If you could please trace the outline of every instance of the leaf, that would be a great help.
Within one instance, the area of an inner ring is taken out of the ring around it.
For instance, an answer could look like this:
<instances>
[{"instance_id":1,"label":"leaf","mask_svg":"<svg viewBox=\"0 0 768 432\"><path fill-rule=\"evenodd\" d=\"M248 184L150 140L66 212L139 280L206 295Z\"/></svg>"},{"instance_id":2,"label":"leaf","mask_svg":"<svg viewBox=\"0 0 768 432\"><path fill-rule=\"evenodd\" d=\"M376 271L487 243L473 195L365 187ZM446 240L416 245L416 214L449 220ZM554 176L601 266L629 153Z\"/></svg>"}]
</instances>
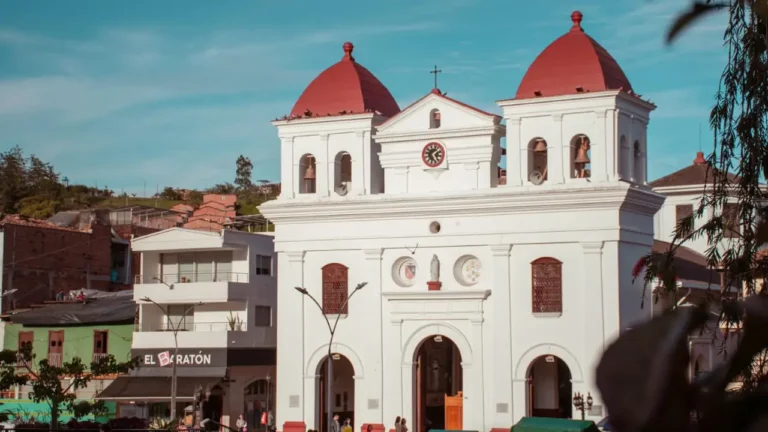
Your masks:
<instances>
[{"instance_id":1,"label":"leaf","mask_svg":"<svg viewBox=\"0 0 768 432\"><path fill-rule=\"evenodd\" d=\"M695 2L689 10L678 16L673 24L667 32L666 41L667 44L671 44L680 34L684 30L696 21L701 19L711 13L728 7L728 4L718 3L713 4L709 3Z\"/></svg>"}]
</instances>

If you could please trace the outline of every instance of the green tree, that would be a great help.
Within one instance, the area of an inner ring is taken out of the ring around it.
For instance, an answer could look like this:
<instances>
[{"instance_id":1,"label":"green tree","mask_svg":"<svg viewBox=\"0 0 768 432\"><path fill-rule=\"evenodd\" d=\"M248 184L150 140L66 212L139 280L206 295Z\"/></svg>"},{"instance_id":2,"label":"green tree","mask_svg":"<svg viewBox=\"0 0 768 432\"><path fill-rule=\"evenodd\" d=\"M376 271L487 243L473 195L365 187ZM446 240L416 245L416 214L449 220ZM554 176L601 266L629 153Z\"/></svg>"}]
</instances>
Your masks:
<instances>
[{"instance_id":1,"label":"green tree","mask_svg":"<svg viewBox=\"0 0 768 432\"><path fill-rule=\"evenodd\" d=\"M29 398L38 403L47 403L51 413L51 430L59 430L59 416L62 409L72 411L76 417L80 418L91 413L99 413L104 412L104 405L99 401L81 401L76 403L76 391L85 388L94 377L104 376L127 373L138 365L137 358L127 362L117 362L113 356L109 355L93 362L88 367L80 358L75 357L69 362L63 362L61 366L51 365L47 359L42 359L35 365L35 356L32 352L32 344L24 344L18 351L4 350L0 353L0 390L6 390L15 385L30 385L32 390L29 394ZM62 381L62 377L66 377L66 386Z\"/></svg>"},{"instance_id":2,"label":"green tree","mask_svg":"<svg viewBox=\"0 0 768 432\"><path fill-rule=\"evenodd\" d=\"M20 147L16 146L9 150L0 154L0 206L3 213L17 213L19 201L27 195L27 175L25 162L23 153Z\"/></svg>"},{"instance_id":3,"label":"green tree","mask_svg":"<svg viewBox=\"0 0 768 432\"><path fill-rule=\"evenodd\" d=\"M237 188L237 193L241 195L249 194L253 185L251 181L253 166L249 158L240 155L236 162L236 176L234 182Z\"/></svg>"},{"instance_id":4,"label":"green tree","mask_svg":"<svg viewBox=\"0 0 768 432\"><path fill-rule=\"evenodd\" d=\"M647 255L644 259L646 284L659 278L662 293L674 294L676 290L676 271L675 252L690 239L705 238L708 243L707 258L710 266L719 270L724 276L723 297L718 307L723 322L731 327L740 327L744 321L744 309L740 307L738 291L744 287L748 295L768 296L768 289L759 286L768 273L768 255L758 253L768 240L768 197L764 186L768 172L768 0L737 0L729 2L707 0L694 2L691 8L678 16L668 30L667 40L670 44L704 16L720 10L728 13L728 22L723 34L728 55L710 117L710 125L714 132L714 149L707 158L710 168L708 184L701 201L691 216L679 221L672 244L666 253ZM754 366L765 361L768 346L763 346L762 351L749 362L742 363L739 373L743 379L743 391L753 390L766 375L768 368ZM732 242L728 237L735 231L738 239ZM735 210L727 210L726 204L736 205Z\"/></svg>"},{"instance_id":5,"label":"green tree","mask_svg":"<svg viewBox=\"0 0 768 432\"><path fill-rule=\"evenodd\" d=\"M168 200L181 200L181 194L173 188L171 187L165 187L161 193L160 194L160 198Z\"/></svg>"},{"instance_id":6,"label":"green tree","mask_svg":"<svg viewBox=\"0 0 768 432\"><path fill-rule=\"evenodd\" d=\"M217 184L207 190L207 193L212 194L226 195L230 194L234 194L236 191L235 186L230 183L223 183L221 184Z\"/></svg>"}]
</instances>

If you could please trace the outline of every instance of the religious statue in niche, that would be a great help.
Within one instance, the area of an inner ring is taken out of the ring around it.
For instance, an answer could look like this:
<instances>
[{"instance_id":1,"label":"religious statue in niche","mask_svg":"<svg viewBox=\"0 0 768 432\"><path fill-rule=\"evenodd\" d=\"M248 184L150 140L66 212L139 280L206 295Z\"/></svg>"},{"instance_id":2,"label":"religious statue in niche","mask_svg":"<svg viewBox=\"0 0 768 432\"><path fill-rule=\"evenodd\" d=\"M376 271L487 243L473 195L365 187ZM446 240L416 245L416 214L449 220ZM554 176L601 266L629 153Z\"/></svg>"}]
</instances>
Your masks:
<instances>
[{"instance_id":1,"label":"religious statue in niche","mask_svg":"<svg viewBox=\"0 0 768 432\"><path fill-rule=\"evenodd\" d=\"M430 387L430 391L441 391L441 375L440 373L441 367L437 359L433 359L431 363L430 372L431 372Z\"/></svg>"},{"instance_id":2,"label":"religious statue in niche","mask_svg":"<svg viewBox=\"0 0 768 432\"><path fill-rule=\"evenodd\" d=\"M438 257L434 253L430 265L430 280L427 284L430 291L435 290L440 290L442 283L439 281L440 277L440 263Z\"/></svg>"}]
</instances>

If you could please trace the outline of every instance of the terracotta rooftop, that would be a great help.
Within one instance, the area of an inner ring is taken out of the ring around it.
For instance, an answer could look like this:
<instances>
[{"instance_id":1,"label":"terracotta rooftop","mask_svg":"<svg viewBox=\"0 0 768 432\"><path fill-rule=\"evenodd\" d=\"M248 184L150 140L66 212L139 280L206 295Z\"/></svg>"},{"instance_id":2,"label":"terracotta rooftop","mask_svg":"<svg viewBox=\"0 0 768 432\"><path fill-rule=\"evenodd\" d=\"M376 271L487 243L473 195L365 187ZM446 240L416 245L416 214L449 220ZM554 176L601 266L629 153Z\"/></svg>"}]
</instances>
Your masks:
<instances>
[{"instance_id":1,"label":"terracotta rooftop","mask_svg":"<svg viewBox=\"0 0 768 432\"><path fill-rule=\"evenodd\" d=\"M628 79L614 58L597 42L585 33L581 25L583 17L581 12L575 11L571 14L572 26L567 33L557 39L544 49L529 67L518 88L515 99L558 96L612 90L622 90L632 94L632 88Z\"/></svg>"},{"instance_id":2,"label":"terracotta rooftop","mask_svg":"<svg viewBox=\"0 0 768 432\"><path fill-rule=\"evenodd\" d=\"M46 220L29 218L16 214L6 214L0 220L0 227L10 224L14 225L34 227L64 231L75 232L88 232L81 230L64 226L60 226Z\"/></svg>"},{"instance_id":3,"label":"terracotta rooftop","mask_svg":"<svg viewBox=\"0 0 768 432\"><path fill-rule=\"evenodd\" d=\"M650 183L653 188L666 187L703 185L712 183L714 176L714 169L709 165L704 157L703 152L699 151L692 164L687 167L660 178ZM735 183L741 179L738 176L728 173L728 177L729 181Z\"/></svg>"},{"instance_id":4,"label":"terracotta rooftop","mask_svg":"<svg viewBox=\"0 0 768 432\"><path fill-rule=\"evenodd\" d=\"M712 284L713 289L719 289L721 281L720 274L716 271L709 268L708 261L704 255L694 250L684 246L679 246L675 251L673 264L676 270L678 279L684 284L687 281ZM652 253L662 254L668 252L671 244L663 241L655 240L652 249Z\"/></svg>"}]
</instances>

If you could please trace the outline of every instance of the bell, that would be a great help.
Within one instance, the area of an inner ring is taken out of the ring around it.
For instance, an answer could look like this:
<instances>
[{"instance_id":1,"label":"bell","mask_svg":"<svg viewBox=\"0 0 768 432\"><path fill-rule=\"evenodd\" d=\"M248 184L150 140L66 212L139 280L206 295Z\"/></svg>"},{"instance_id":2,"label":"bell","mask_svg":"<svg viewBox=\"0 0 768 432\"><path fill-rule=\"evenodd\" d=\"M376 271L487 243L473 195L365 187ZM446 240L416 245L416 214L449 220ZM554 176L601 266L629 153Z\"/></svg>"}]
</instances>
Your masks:
<instances>
[{"instance_id":1,"label":"bell","mask_svg":"<svg viewBox=\"0 0 768 432\"><path fill-rule=\"evenodd\" d=\"M547 146L546 141L542 140L544 139L538 139L536 143L534 150L534 152L541 153L546 152L547 150Z\"/></svg>"},{"instance_id":2,"label":"bell","mask_svg":"<svg viewBox=\"0 0 768 432\"><path fill-rule=\"evenodd\" d=\"M574 164L589 164L590 160L587 153L590 147L589 141L586 137L582 137L581 140L576 157L574 160Z\"/></svg>"},{"instance_id":3,"label":"bell","mask_svg":"<svg viewBox=\"0 0 768 432\"><path fill-rule=\"evenodd\" d=\"M305 172L304 179L307 180L315 180L316 176L315 171L313 165L309 164Z\"/></svg>"}]
</instances>

